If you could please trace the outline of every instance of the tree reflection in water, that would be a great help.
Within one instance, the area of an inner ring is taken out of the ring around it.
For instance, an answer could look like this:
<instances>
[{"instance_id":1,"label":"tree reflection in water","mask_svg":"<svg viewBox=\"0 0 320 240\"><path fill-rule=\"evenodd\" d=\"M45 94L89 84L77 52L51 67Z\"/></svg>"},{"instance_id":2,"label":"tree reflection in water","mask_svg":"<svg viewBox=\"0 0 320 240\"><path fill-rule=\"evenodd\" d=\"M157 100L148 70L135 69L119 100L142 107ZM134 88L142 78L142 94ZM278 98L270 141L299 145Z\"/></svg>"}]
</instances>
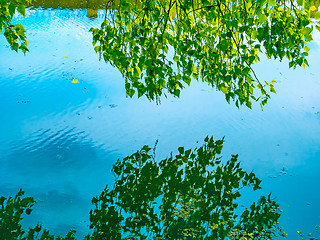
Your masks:
<instances>
[{"instance_id":1,"label":"tree reflection in water","mask_svg":"<svg viewBox=\"0 0 320 240\"><path fill-rule=\"evenodd\" d=\"M92 239L231 239L270 239L282 233L277 223L280 216L279 205L269 196L262 196L258 203L254 203L239 216L236 212L239 205L236 201L241 195L240 190L244 187L252 187L254 191L260 188L260 181L252 172L248 173L241 168L237 155L233 155L229 161L222 163L220 155L223 145L223 139L217 141L207 137L203 145L199 148L186 150L182 147L178 148L180 154L165 159L159 162L155 160L154 150L147 146L122 160L118 160L112 169L116 179L113 189L106 187L102 194L91 201L95 204L95 209L90 212L91 227L94 231Z\"/></svg>"},{"instance_id":2,"label":"tree reflection in water","mask_svg":"<svg viewBox=\"0 0 320 240\"><path fill-rule=\"evenodd\" d=\"M240 214L239 205L236 200L241 196L241 188L250 187L254 190L260 189L260 181L253 172L249 173L242 169L238 160L238 155L233 155L229 161L222 162L220 154L223 146L223 139L215 141L207 136L202 147L186 150L182 147L178 148L179 153L157 162L155 158L155 147L144 146L137 152L121 160L119 159L113 167L112 171L115 176L115 181L113 189L105 188L101 195L92 199L94 207L90 212L90 228L94 231L84 239L271 239L284 233L277 223L281 213L277 203L269 196L262 196L258 202L252 204ZM30 214L34 202L33 198L24 198L21 190L15 198L6 199L2 196L0 203L0 239L38 239L41 235L42 239L75 239L73 230L64 238L56 238L46 230L42 230L39 225L25 233L21 228L20 221L23 213Z\"/></svg>"}]
</instances>

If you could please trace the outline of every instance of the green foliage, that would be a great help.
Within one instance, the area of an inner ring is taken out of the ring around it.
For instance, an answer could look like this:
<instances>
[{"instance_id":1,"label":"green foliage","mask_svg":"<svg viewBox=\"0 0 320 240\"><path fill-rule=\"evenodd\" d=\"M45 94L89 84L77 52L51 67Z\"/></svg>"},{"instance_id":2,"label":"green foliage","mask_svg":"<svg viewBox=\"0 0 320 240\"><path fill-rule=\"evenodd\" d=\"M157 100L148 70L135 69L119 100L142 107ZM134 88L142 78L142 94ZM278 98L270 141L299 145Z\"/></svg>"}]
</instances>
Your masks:
<instances>
[{"instance_id":1,"label":"green foliage","mask_svg":"<svg viewBox=\"0 0 320 240\"><path fill-rule=\"evenodd\" d=\"M241 189L245 187L251 187L255 190L260 189L260 181L252 172L248 173L241 168L236 155L223 164L220 155L223 145L223 139L217 141L207 137L203 146L192 150L186 150L182 147L178 148L179 154L173 157L173 155L159 162L155 161L155 147L151 155L151 148L146 146L132 155L117 161L112 170L116 178L114 186L112 190L105 188L101 195L92 199L95 208L90 211L90 227L94 231L85 237L86 240L145 239L231 239L236 240L243 239L271 239L278 236L282 236L282 231L278 225L278 220L281 213L279 206L270 196L262 196L258 202L253 204L248 208L243 209L242 214L236 201L241 195ZM0 240L14 240L18 239L27 240L75 240L75 231L71 231L63 238L52 235L39 225L31 229L26 233L22 228L20 224L23 214L30 214L35 201L30 197L23 197L24 193L21 189L15 198L0 197Z\"/></svg>"},{"instance_id":2,"label":"green foliage","mask_svg":"<svg viewBox=\"0 0 320 240\"><path fill-rule=\"evenodd\" d=\"M8 198L0 197L0 240L32 240L36 239L45 240L74 240L75 231L71 231L67 234L65 238L57 237L50 234L48 230L42 230L42 226L38 225L32 229L31 227L27 233L22 229L20 222L23 219L22 214L30 215L32 211L32 208L36 201L31 197L23 197L24 193L21 189L14 198L10 197Z\"/></svg>"},{"instance_id":3,"label":"green foliage","mask_svg":"<svg viewBox=\"0 0 320 240\"><path fill-rule=\"evenodd\" d=\"M258 203L254 203L239 215L240 210L236 201L241 195L241 189L249 186L256 190L260 188L260 181L252 172L248 173L241 168L237 155L233 155L231 159L223 164L220 156L223 140L216 141L207 137L203 146L194 150L186 150L182 147L178 148L180 154L165 159L159 162L155 161L154 154L150 154L151 147L146 146L132 155L117 161L112 170L116 179L113 189L106 187L100 196L93 198L92 202L96 208L90 212L91 227L93 230L92 239L240 239L271 239L281 234L281 230L278 225L280 214L279 205L269 196L262 196Z\"/></svg>"},{"instance_id":4,"label":"green foliage","mask_svg":"<svg viewBox=\"0 0 320 240\"><path fill-rule=\"evenodd\" d=\"M270 97L270 92L276 93L272 82L260 81L251 66L260 60L259 53L264 53L269 58L280 59L287 58L289 62L289 67L306 66L308 53L305 49L306 43L312 40L312 29L309 12L295 5L294 1L276 0L251 0L247 1L229 0L142 0L137 2L130 0L122 0L117 5L114 0L110 0L107 9L106 17L99 28L91 28L95 49L105 61L117 67L124 77L126 92L131 97L137 92L139 97L145 94L148 99L159 101L161 95L167 92L179 97L181 91L186 85L190 85L192 78L205 82L224 93L227 101L234 100L237 107L244 104L251 108L252 100L260 102L261 106L265 105Z\"/></svg>"},{"instance_id":5,"label":"green foliage","mask_svg":"<svg viewBox=\"0 0 320 240\"><path fill-rule=\"evenodd\" d=\"M11 24L12 19L16 11L23 16L25 16L25 5L31 3L31 0L0 0L0 33L4 32L3 33L7 41L10 45L12 49L18 52L19 48L24 54L28 51L27 45L28 47L28 42L25 35L26 31L22 24Z\"/></svg>"},{"instance_id":6,"label":"green foliage","mask_svg":"<svg viewBox=\"0 0 320 240\"><path fill-rule=\"evenodd\" d=\"M14 198L10 197L7 200L4 196L0 198L0 239L21 239L24 232L21 227L20 222L22 219L22 214L26 214L29 215L32 211L31 207L33 206L35 202L33 198L29 197L25 198L21 198L24 193L21 189Z\"/></svg>"}]
</instances>

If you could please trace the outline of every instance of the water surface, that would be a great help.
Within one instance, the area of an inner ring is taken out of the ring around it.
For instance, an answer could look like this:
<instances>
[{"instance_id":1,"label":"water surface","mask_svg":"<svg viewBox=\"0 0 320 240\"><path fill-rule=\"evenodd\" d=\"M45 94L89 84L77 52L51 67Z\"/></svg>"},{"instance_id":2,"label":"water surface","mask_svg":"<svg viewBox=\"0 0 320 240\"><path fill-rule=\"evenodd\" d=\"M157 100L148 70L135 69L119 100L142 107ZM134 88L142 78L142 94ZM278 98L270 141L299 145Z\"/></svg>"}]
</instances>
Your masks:
<instances>
[{"instance_id":1,"label":"water surface","mask_svg":"<svg viewBox=\"0 0 320 240\"><path fill-rule=\"evenodd\" d=\"M179 146L189 148L201 145L204 136L227 137L223 154L225 159L236 153L245 169L255 171L262 180L263 191L247 195L246 199L253 201L262 194L272 192L284 211L280 221L291 239L297 238L296 231L312 232L315 226L320 224L320 195L319 186L320 150L320 93L320 38L318 32L310 46L309 69L288 70L287 62L281 63L264 59L254 67L262 80L277 80L276 87L278 94L274 95L262 112L257 103L252 110L226 103L224 95L201 83L194 83L183 91L179 99L170 97L158 105L143 98L126 98L123 79L116 69L98 60L98 55L94 53L89 27L98 27L104 17L103 11L99 10L95 18L87 18L87 9L28 9L25 19L18 17L16 21L22 22L27 30L30 52L25 56L12 52L2 35L0 39L0 195L13 195L22 187L27 195L34 196L38 202L32 215L23 221L27 227L40 222L54 234L65 234L69 228L75 228L81 237L88 232L90 201L93 196L98 195L107 184L112 184L113 178L110 169L117 159L129 155L145 144L153 145L158 138L157 157L165 157ZM72 83L75 78L79 83Z\"/></svg>"}]
</instances>

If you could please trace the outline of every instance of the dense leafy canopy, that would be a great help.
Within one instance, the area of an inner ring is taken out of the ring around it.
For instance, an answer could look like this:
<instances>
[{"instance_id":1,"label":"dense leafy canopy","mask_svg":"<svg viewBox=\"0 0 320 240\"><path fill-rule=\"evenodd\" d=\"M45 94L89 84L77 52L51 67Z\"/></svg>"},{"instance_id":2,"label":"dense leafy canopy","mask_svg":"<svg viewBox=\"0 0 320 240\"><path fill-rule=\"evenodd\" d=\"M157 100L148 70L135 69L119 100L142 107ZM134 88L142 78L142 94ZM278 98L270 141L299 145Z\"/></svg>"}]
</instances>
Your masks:
<instances>
[{"instance_id":1,"label":"dense leafy canopy","mask_svg":"<svg viewBox=\"0 0 320 240\"><path fill-rule=\"evenodd\" d=\"M179 97L181 89L190 84L192 78L201 80L224 93L227 101L234 100L237 106L244 104L251 108L252 100L257 101L264 105L270 97L270 92L275 92L273 82L259 81L251 66L260 60L259 53L264 53L270 58L279 59L288 58L290 67L309 65L306 59L309 50L305 44L313 39L311 35L312 29L309 11L299 7L304 1L270 0L168 0L141 0L136 2L131 0L121 0L120 3L110 0L107 10L106 17L100 28L92 28L94 48L105 61L117 67L124 77L126 81L125 85L127 94L131 97L137 92L139 97L145 95L150 99L159 101L162 94L169 93Z\"/></svg>"},{"instance_id":2,"label":"dense leafy canopy","mask_svg":"<svg viewBox=\"0 0 320 240\"><path fill-rule=\"evenodd\" d=\"M220 156L223 140L216 141L207 137L203 146L194 150L186 150L182 147L178 148L179 154L157 162L150 152L151 148L146 146L132 155L118 161L112 168L116 179L113 189L106 188L99 197L92 200L96 207L90 214L91 227L94 231L92 235L93 239L217 239L271 239L279 234L278 221L280 211L277 203L271 199L270 195L266 197L262 196L258 203L254 203L239 216L240 210L236 201L241 196L240 191L243 187L251 186L255 191L260 188L260 181L252 172L248 173L241 168L237 155L233 155L231 159L223 164Z\"/></svg>"},{"instance_id":3,"label":"dense leafy canopy","mask_svg":"<svg viewBox=\"0 0 320 240\"><path fill-rule=\"evenodd\" d=\"M14 15L16 11L25 17L25 6L31 2L31 0L0 0L0 33L4 32L3 33L7 41L10 45L12 49L18 52L19 48L25 54L28 50L28 42L25 35L26 31L22 24L12 24L11 22Z\"/></svg>"},{"instance_id":4,"label":"dense leafy canopy","mask_svg":"<svg viewBox=\"0 0 320 240\"><path fill-rule=\"evenodd\" d=\"M91 234L84 238L88 240L113 239L233 239L271 239L282 234L282 230L278 227L278 222L281 212L277 203L271 199L271 195L261 197L258 203L254 203L248 208L240 207L237 201L241 194L241 189L250 186L255 190L259 189L261 180L256 177L254 173L248 173L241 168L236 155L232 156L230 160L223 163L220 155L224 140L215 141L207 137L203 146L192 150L186 150L182 147L178 148L179 152L176 156L171 156L159 162L155 161L155 150L151 153L151 148L146 146L132 155L117 161L112 170L116 178L114 186L110 191L107 186L100 196L93 198L92 203L96 206L90 213L90 226L93 230ZM32 206L35 202L33 198L22 198L23 191L20 191L15 198L0 198L0 238L4 240L14 240L18 239L31 240L35 239L66 240L75 239L75 231L70 231L64 238L56 237L38 225L27 232L23 230L20 224L22 214L30 214Z\"/></svg>"}]
</instances>

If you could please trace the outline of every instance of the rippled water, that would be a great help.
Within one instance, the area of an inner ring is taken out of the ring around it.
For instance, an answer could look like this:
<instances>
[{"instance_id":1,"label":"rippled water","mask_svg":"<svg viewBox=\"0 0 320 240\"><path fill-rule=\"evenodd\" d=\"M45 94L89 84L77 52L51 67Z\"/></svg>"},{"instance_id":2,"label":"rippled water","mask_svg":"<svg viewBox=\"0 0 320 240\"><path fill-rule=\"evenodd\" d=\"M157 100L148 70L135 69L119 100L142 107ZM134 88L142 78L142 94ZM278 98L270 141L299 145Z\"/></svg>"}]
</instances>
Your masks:
<instances>
[{"instance_id":1,"label":"rippled water","mask_svg":"<svg viewBox=\"0 0 320 240\"><path fill-rule=\"evenodd\" d=\"M1 35L0 42L0 195L13 195L21 188L39 200L32 215L25 220L25 226L41 223L53 233L64 234L71 228L76 228L79 237L88 232L87 228L91 197L100 193L106 184L112 184L113 178L110 169L117 158L127 156L145 144L153 145L159 139L157 157L165 157L179 146L192 147L199 146L206 135L213 135L216 139L226 136L226 141L223 153L225 160L233 153L238 153L243 166L248 170L254 170L263 181L263 191L251 197L272 191L284 211L280 221L291 239L297 238L296 230L312 232L315 226L320 224L320 196L319 185L320 151L320 104L320 38L318 34L310 45L310 69L288 70L288 64L264 60L255 67L258 74L264 80L277 79L276 88L278 92L262 112L258 105L252 110L244 108L238 109L232 104L227 104L222 94L200 83L193 83L191 87L184 90L180 99L173 98L163 99L161 106L144 99L126 99L123 79L116 69L98 60L98 55L94 53L88 28L98 26L104 17L102 11L98 11L98 17L93 19L86 17L86 10L66 10L38 9L28 11L25 19L17 18L27 28L31 51L25 56L12 52ZM71 82L78 78L78 83Z\"/></svg>"}]
</instances>

